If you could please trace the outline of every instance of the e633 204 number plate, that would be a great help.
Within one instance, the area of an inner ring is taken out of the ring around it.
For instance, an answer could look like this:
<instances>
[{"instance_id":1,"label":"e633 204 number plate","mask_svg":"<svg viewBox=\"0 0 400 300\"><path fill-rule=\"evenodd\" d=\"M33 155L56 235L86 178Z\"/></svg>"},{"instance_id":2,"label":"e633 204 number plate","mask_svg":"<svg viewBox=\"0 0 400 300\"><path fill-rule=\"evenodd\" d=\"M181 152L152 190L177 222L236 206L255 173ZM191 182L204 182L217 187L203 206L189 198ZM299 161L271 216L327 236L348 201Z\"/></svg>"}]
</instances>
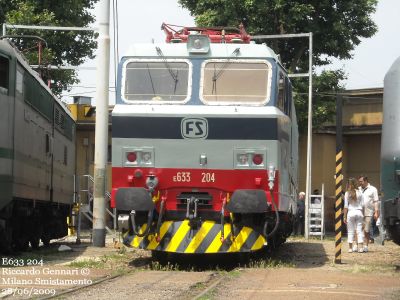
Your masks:
<instances>
[{"instance_id":1,"label":"e633 204 number plate","mask_svg":"<svg viewBox=\"0 0 400 300\"><path fill-rule=\"evenodd\" d=\"M191 172L177 172L173 177L173 182L192 182L192 177L193 177ZM204 183L216 182L216 177L214 172L202 172L201 175L200 180L203 184Z\"/></svg>"}]
</instances>

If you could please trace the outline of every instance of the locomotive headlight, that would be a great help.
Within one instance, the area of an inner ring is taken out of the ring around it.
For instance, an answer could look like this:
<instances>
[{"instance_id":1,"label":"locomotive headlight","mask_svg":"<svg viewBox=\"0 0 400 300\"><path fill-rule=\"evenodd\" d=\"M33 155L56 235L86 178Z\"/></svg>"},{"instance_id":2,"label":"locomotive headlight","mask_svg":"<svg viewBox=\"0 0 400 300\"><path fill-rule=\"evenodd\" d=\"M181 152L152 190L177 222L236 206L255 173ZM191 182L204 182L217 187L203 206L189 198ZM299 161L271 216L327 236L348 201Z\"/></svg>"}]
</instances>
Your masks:
<instances>
[{"instance_id":1,"label":"locomotive headlight","mask_svg":"<svg viewBox=\"0 0 400 300\"><path fill-rule=\"evenodd\" d=\"M146 164L151 164L152 162L152 154L149 152L142 152L142 156L141 159L142 163L148 165Z\"/></svg>"},{"instance_id":2,"label":"locomotive headlight","mask_svg":"<svg viewBox=\"0 0 400 300\"><path fill-rule=\"evenodd\" d=\"M138 148L134 147L124 147L122 151L123 151L123 163L125 167L153 167L155 162L154 161L155 156L154 154L155 152L153 147L142 147Z\"/></svg>"},{"instance_id":3,"label":"locomotive headlight","mask_svg":"<svg viewBox=\"0 0 400 300\"><path fill-rule=\"evenodd\" d=\"M188 36L187 47L189 53L208 53L210 48L210 40L208 36L204 35L193 34Z\"/></svg>"},{"instance_id":4,"label":"locomotive headlight","mask_svg":"<svg viewBox=\"0 0 400 300\"><path fill-rule=\"evenodd\" d=\"M266 149L258 148L237 148L235 149L234 150L234 167L238 169L266 169L265 161L266 159Z\"/></svg>"},{"instance_id":5,"label":"locomotive headlight","mask_svg":"<svg viewBox=\"0 0 400 300\"><path fill-rule=\"evenodd\" d=\"M242 166L248 166L248 155L246 154L239 154L237 158L238 164Z\"/></svg>"}]
</instances>

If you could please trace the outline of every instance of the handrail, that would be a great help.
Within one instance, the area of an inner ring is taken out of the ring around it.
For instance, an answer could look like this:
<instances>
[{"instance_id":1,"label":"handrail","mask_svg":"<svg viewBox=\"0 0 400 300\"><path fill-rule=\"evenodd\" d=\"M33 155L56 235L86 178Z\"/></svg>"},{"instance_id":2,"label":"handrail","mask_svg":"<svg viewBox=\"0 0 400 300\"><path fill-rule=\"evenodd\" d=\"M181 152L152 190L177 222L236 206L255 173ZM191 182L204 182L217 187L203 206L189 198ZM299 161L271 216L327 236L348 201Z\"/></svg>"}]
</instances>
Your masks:
<instances>
[{"instance_id":1,"label":"handrail","mask_svg":"<svg viewBox=\"0 0 400 300\"><path fill-rule=\"evenodd\" d=\"M78 221L77 238L76 242L80 244L80 232L81 220L81 216L83 216L91 222L93 222L92 213L83 211L81 209L82 204L81 199L79 193L83 192L90 196L93 202L93 193L90 189L90 182L94 183L94 177L89 174L83 174L85 175L76 176L78 184L78 189L75 184L75 191L78 195ZM116 226L117 228L116 219L116 208L112 209L112 211L106 208L106 212L113 218L113 229L111 229L106 225L105 228L107 232L114 236L114 242L116 239ZM79 178L82 177L86 177L88 180L86 184L86 189L80 189ZM105 195L109 202L111 199L111 194L107 191L105 191ZM90 202L88 199L88 201L87 206Z\"/></svg>"},{"instance_id":2,"label":"handrail","mask_svg":"<svg viewBox=\"0 0 400 300\"><path fill-rule=\"evenodd\" d=\"M81 175L84 177L88 177L89 180L93 183L94 183L94 179L90 174ZM105 191L105 196L107 196L107 198L111 199L111 194L107 191ZM84 190L87 191L89 190ZM83 191L82 189L81 191Z\"/></svg>"}]
</instances>

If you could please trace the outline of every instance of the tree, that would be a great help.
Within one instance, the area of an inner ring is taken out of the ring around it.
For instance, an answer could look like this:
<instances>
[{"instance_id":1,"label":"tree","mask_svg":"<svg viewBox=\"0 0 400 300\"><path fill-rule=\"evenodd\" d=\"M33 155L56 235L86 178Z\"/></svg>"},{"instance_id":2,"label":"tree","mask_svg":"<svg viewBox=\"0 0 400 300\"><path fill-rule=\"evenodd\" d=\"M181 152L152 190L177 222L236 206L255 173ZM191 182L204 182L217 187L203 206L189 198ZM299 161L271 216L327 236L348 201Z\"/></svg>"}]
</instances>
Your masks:
<instances>
[{"instance_id":1,"label":"tree","mask_svg":"<svg viewBox=\"0 0 400 300\"><path fill-rule=\"evenodd\" d=\"M44 39L47 44L47 48L42 43L43 49L41 55L40 62L43 67L39 71L44 81L52 80L51 88L55 94L59 94L64 90L70 90L72 84L79 82L75 70L50 70L45 67L48 65L69 65L76 66L84 62L86 58L94 58L94 49L96 48L95 33L91 31L61 31L8 29L7 35L35 35ZM98 0L65 0L61 1L45 0L38 1L34 0L0 0L0 23L31 25L57 26L80 27L86 27L94 22L94 18L89 11ZM12 39L17 47L27 58L30 64L38 64L39 60L38 49L38 40L30 39L21 37Z\"/></svg>"},{"instance_id":2,"label":"tree","mask_svg":"<svg viewBox=\"0 0 400 300\"><path fill-rule=\"evenodd\" d=\"M313 32L313 66L325 66L331 62L331 58L348 59L352 57L352 51L361 42L361 38L371 37L377 30L376 24L372 21L371 16L375 11L377 0L356 0L352 1L344 0L268 0L179 0L180 4L191 12L195 19L198 26L236 26L240 23L244 24L247 31L252 35L299 33ZM335 71L323 72L319 75L314 73L313 123L315 127L332 120L335 113L335 98L320 95L327 92L333 93L343 90L341 82L346 77L342 70ZM280 54L283 64L290 73L302 73L308 71L308 39L267 40L268 45ZM293 79L296 94L295 99L299 117L300 130L304 130L307 123L307 81L303 79Z\"/></svg>"}]
</instances>

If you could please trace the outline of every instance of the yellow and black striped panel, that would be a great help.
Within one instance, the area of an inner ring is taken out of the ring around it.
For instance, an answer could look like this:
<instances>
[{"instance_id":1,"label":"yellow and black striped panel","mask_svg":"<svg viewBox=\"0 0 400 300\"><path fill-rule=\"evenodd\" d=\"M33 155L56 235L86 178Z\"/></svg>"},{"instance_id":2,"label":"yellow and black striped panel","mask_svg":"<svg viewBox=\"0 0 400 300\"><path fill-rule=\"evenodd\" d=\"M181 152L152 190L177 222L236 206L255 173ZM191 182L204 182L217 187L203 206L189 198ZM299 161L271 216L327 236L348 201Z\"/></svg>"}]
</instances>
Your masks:
<instances>
[{"instance_id":1,"label":"yellow and black striped panel","mask_svg":"<svg viewBox=\"0 0 400 300\"><path fill-rule=\"evenodd\" d=\"M234 226L234 235L231 234L232 227L229 223L224 225L224 235L225 239L221 243L221 231L222 225L212 221L203 221L200 227L196 229L191 228L187 219L183 221L167 221L163 223L160 229L160 238L158 243L156 236L151 234L143 238L127 234L124 237L124 244L128 246L142 249L162 251L178 253L216 253L239 252L247 252L259 250L266 244L266 240L261 234L249 227L240 227ZM145 229L146 225L142 225L141 232Z\"/></svg>"}]
</instances>

